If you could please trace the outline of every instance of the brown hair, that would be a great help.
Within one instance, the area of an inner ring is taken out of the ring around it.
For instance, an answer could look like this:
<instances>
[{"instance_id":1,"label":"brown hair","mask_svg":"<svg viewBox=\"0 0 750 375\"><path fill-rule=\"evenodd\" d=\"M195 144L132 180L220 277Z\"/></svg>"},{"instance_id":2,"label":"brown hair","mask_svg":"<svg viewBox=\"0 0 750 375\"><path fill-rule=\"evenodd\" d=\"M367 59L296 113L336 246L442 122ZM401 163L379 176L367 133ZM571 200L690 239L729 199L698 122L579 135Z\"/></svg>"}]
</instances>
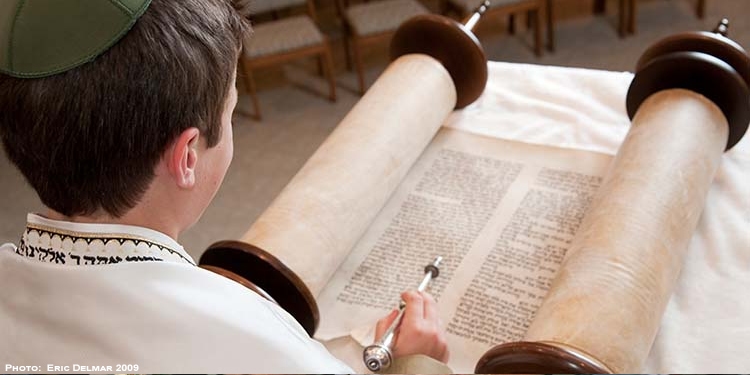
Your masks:
<instances>
[{"instance_id":1,"label":"brown hair","mask_svg":"<svg viewBox=\"0 0 750 375\"><path fill-rule=\"evenodd\" d=\"M21 171L46 206L67 216L91 214L101 209L118 218L136 205L154 177L154 169L166 147L183 131L191 126L199 128L209 147L215 145L220 137L221 120L247 23L240 13L233 8L230 0L153 0L151 5L125 37L95 60L69 71L44 78L22 79L0 74L0 133L7 156Z\"/></svg>"}]
</instances>

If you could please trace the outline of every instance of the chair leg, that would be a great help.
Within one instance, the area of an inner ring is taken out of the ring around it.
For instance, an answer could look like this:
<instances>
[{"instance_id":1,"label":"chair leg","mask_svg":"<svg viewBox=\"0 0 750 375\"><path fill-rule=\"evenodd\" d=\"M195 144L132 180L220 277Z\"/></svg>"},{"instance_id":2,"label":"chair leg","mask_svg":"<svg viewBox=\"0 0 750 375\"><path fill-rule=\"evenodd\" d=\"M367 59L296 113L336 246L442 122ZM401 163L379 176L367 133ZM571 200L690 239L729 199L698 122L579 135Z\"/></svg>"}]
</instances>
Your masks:
<instances>
[{"instance_id":1,"label":"chair leg","mask_svg":"<svg viewBox=\"0 0 750 375\"><path fill-rule=\"evenodd\" d=\"M448 0L440 0L438 4L438 10L439 14L446 15L449 9L448 2Z\"/></svg>"},{"instance_id":2,"label":"chair leg","mask_svg":"<svg viewBox=\"0 0 750 375\"><path fill-rule=\"evenodd\" d=\"M526 26L527 30L530 30L533 26L534 18L533 12L535 11L527 11L526 16Z\"/></svg>"},{"instance_id":3,"label":"chair leg","mask_svg":"<svg viewBox=\"0 0 750 375\"><path fill-rule=\"evenodd\" d=\"M606 0L594 0L593 7L593 13L596 14L604 14L606 11Z\"/></svg>"},{"instance_id":4,"label":"chair leg","mask_svg":"<svg viewBox=\"0 0 750 375\"><path fill-rule=\"evenodd\" d=\"M699 19L704 19L705 15L706 5L706 1L704 0L698 0L696 8L696 12Z\"/></svg>"},{"instance_id":5,"label":"chair leg","mask_svg":"<svg viewBox=\"0 0 750 375\"><path fill-rule=\"evenodd\" d=\"M637 0L627 0L629 3L629 17L628 32L631 34L635 34L636 30L636 26L637 10L636 11Z\"/></svg>"},{"instance_id":6,"label":"chair leg","mask_svg":"<svg viewBox=\"0 0 750 375\"><path fill-rule=\"evenodd\" d=\"M322 77L326 75L325 68L325 63L323 54L317 56L316 60L317 70L317 74Z\"/></svg>"},{"instance_id":7,"label":"chair leg","mask_svg":"<svg viewBox=\"0 0 750 375\"><path fill-rule=\"evenodd\" d=\"M541 57L542 55L543 43L542 38L542 14L541 9L537 9L532 12L534 16L533 20L534 36L534 52L537 57ZM529 19L533 19L530 16Z\"/></svg>"},{"instance_id":8,"label":"chair leg","mask_svg":"<svg viewBox=\"0 0 750 375\"><path fill-rule=\"evenodd\" d=\"M508 31L509 35L514 35L516 30L516 19L515 14L510 14L508 17Z\"/></svg>"},{"instance_id":9,"label":"chair leg","mask_svg":"<svg viewBox=\"0 0 750 375\"><path fill-rule=\"evenodd\" d=\"M244 60L242 62L243 77L244 76L243 80L246 88L251 98L254 110L253 117L258 121L262 120L262 117L259 103L257 95L257 90L255 82L252 74L252 70Z\"/></svg>"},{"instance_id":10,"label":"chair leg","mask_svg":"<svg viewBox=\"0 0 750 375\"><path fill-rule=\"evenodd\" d=\"M360 95L364 95L365 91L364 72L363 63L362 63L360 47L359 42L355 36L352 40L352 46L354 62L357 71L359 92Z\"/></svg>"},{"instance_id":11,"label":"chair leg","mask_svg":"<svg viewBox=\"0 0 750 375\"><path fill-rule=\"evenodd\" d=\"M555 48L554 22L554 17L553 0L546 0L546 18L547 40L547 48L550 52L554 52Z\"/></svg>"},{"instance_id":12,"label":"chair leg","mask_svg":"<svg viewBox=\"0 0 750 375\"><path fill-rule=\"evenodd\" d=\"M326 42L326 47L324 52L320 60L326 62L323 64L326 77L329 83L329 100L333 102L337 101L336 94L336 86L334 77L333 72L333 62L331 50L330 45Z\"/></svg>"},{"instance_id":13,"label":"chair leg","mask_svg":"<svg viewBox=\"0 0 750 375\"><path fill-rule=\"evenodd\" d=\"M343 39L343 42L345 51L346 63L346 67L347 71L352 71L353 65L353 59L352 57L353 53L353 49L351 43L351 39L349 36L345 35Z\"/></svg>"},{"instance_id":14,"label":"chair leg","mask_svg":"<svg viewBox=\"0 0 750 375\"><path fill-rule=\"evenodd\" d=\"M624 38L627 34L627 26L629 17L627 17L627 13L626 8L627 10L626 2L629 0L618 0L619 9L618 10L618 19L619 17L618 24L619 36Z\"/></svg>"}]
</instances>

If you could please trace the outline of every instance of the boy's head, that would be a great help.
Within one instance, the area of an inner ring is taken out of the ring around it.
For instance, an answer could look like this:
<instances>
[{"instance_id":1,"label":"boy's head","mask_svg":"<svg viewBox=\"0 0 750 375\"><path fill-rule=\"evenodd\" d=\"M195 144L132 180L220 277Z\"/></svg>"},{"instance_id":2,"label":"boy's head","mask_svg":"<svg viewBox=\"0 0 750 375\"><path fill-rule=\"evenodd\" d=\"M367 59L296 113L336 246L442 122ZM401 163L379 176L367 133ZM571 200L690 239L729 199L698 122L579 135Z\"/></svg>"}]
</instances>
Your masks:
<instances>
[{"instance_id":1,"label":"boy's head","mask_svg":"<svg viewBox=\"0 0 750 375\"><path fill-rule=\"evenodd\" d=\"M178 190L191 190L199 202L167 202L173 204L195 205L190 214L199 216L218 188L231 158L231 115L236 99L234 85L237 60L246 26L243 16L234 9L231 0L154 0L125 36L92 61L60 73L40 78L16 78L0 72L0 133L7 156L17 166L47 207L67 217L104 215L115 218L121 217L148 197L143 196L155 184L170 180Z\"/></svg>"}]
</instances>

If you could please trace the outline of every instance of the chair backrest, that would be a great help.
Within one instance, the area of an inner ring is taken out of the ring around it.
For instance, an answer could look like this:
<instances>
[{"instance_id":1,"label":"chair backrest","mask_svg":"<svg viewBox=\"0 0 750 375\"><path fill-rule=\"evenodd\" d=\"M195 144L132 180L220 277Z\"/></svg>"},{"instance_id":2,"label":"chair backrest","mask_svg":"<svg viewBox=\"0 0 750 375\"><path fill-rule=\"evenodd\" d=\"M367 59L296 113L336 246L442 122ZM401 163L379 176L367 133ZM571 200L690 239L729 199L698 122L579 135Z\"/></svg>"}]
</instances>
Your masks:
<instances>
[{"instance_id":1,"label":"chair backrest","mask_svg":"<svg viewBox=\"0 0 750 375\"><path fill-rule=\"evenodd\" d=\"M249 10L254 14L258 14L282 9L307 4L309 0L251 0Z\"/></svg>"},{"instance_id":2,"label":"chair backrest","mask_svg":"<svg viewBox=\"0 0 750 375\"><path fill-rule=\"evenodd\" d=\"M479 7L479 5L485 0L448 0L452 3L460 8L466 13L472 12ZM495 8L499 8L505 6L514 5L522 2L524 0L490 0L490 9Z\"/></svg>"}]
</instances>

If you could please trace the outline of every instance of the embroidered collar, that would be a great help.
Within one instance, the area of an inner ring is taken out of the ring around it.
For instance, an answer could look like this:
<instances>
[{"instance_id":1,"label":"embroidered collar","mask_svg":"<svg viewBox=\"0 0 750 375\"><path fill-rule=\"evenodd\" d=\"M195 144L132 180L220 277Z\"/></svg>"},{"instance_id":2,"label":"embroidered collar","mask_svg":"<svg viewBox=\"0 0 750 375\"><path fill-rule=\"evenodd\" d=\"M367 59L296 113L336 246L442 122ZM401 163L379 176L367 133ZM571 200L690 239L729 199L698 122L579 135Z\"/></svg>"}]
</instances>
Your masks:
<instances>
[{"instance_id":1,"label":"embroidered collar","mask_svg":"<svg viewBox=\"0 0 750 375\"><path fill-rule=\"evenodd\" d=\"M88 224L51 220L35 214L28 214L26 228L16 253L25 257L48 263L77 266L114 264L125 262L161 261L183 263L195 265L195 261L177 242L162 233L146 228L124 225L102 224Z\"/></svg>"}]
</instances>

